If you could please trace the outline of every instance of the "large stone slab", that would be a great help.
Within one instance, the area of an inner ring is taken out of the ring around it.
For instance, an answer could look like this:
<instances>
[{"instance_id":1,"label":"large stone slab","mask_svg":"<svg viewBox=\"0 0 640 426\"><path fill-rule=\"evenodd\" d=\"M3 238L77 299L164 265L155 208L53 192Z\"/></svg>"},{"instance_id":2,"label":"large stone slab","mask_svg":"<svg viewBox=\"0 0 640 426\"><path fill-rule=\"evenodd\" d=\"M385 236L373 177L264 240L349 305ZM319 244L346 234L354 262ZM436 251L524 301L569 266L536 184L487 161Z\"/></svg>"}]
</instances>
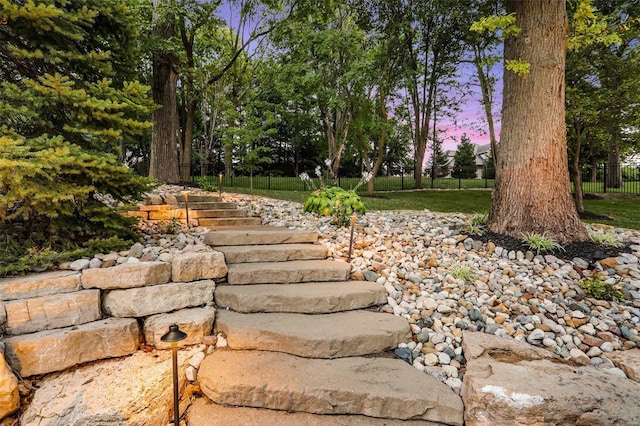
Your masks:
<instances>
[{"instance_id":1,"label":"large stone slab","mask_svg":"<svg viewBox=\"0 0 640 426\"><path fill-rule=\"evenodd\" d=\"M187 334L187 338L177 343L179 347L187 346L202 343L203 337L211 335L216 311L213 307L199 308L185 309L167 314L160 314L151 316L146 319L143 327L146 344L156 347L158 349L166 349L171 347L170 343L161 342L161 337L169 331L169 326L173 324L177 324L181 330Z\"/></svg>"},{"instance_id":2,"label":"large stone slab","mask_svg":"<svg viewBox=\"0 0 640 426\"><path fill-rule=\"evenodd\" d=\"M116 289L123 289L163 284L169 282L171 278L171 265L164 262L154 261L156 262L144 262L129 264L123 264L108 268L85 269L82 274L81 280L83 288Z\"/></svg>"},{"instance_id":3,"label":"large stone slab","mask_svg":"<svg viewBox=\"0 0 640 426\"><path fill-rule=\"evenodd\" d=\"M318 235L316 231L296 230L291 230L283 228L265 226L248 229L230 230L217 230L206 234L204 239L206 244L213 246L278 244L291 243L312 243L317 241Z\"/></svg>"},{"instance_id":4,"label":"large stone slab","mask_svg":"<svg viewBox=\"0 0 640 426\"><path fill-rule=\"evenodd\" d=\"M28 275L23 277L3 278L0 279L0 301L17 300L22 299L39 297L54 294L74 292L81 288L80 273L73 271L57 271L44 273Z\"/></svg>"},{"instance_id":5,"label":"large stone slab","mask_svg":"<svg viewBox=\"0 0 640 426\"><path fill-rule=\"evenodd\" d=\"M298 260L300 261L280 262L266 262L235 264L230 264L227 279L229 284L241 285L248 284L285 283L308 282L339 281L346 281L349 277L352 266L348 263L340 261L322 260Z\"/></svg>"},{"instance_id":6,"label":"large stone slab","mask_svg":"<svg viewBox=\"0 0 640 426\"><path fill-rule=\"evenodd\" d=\"M20 406L20 400L18 388L18 382L15 375L8 366L1 351L0 352L0 420L16 412Z\"/></svg>"},{"instance_id":7,"label":"large stone slab","mask_svg":"<svg viewBox=\"0 0 640 426\"><path fill-rule=\"evenodd\" d=\"M21 425L56 426L76 425L97 426L117 425L122 426L167 426L173 401L171 351L156 351L149 353L139 351L129 357L96 363L44 378L40 381L31 401L21 418ZM184 368L188 360L196 351L180 351L178 353L179 387L185 382Z\"/></svg>"},{"instance_id":8,"label":"large stone slab","mask_svg":"<svg viewBox=\"0 0 640 426\"><path fill-rule=\"evenodd\" d=\"M298 260L305 260L326 259L328 250L325 245L315 244L297 244L292 244L262 245L240 246L221 246L216 249L224 254L227 264L238 263L269 262L278 262Z\"/></svg>"},{"instance_id":9,"label":"large stone slab","mask_svg":"<svg viewBox=\"0 0 640 426\"><path fill-rule=\"evenodd\" d=\"M188 202L190 205L195 203L208 202L220 202L222 201L221 197L212 195L200 195L188 194ZM175 195L176 202L180 203L184 206L184 195L182 194Z\"/></svg>"},{"instance_id":10,"label":"large stone slab","mask_svg":"<svg viewBox=\"0 0 640 426\"><path fill-rule=\"evenodd\" d=\"M220 218L198 218L198 225L202 227L206 227L212 229L220 227L241 226L261 225L262 219L259 217L222 217Z\"/></svg>"},{"instance_id":11,"label":"large stone slab","mask_svg":"<svg viewBox=\"0 0 640 426\"><path fill-rule=\"evenodd\" d=\"M637 348L625 351L617 351L606 355L617 367L624 371L628 378L637 382L640 382L640 349Z\"/></svg>"},{"instance_id":12,"label":"large stone slab","mask_svg":"<svg viewBox=\"0 0 640 426\"><path fill-rule=\"evenodd\" d=\"M329 360L319 359L306 359L286 354L270 352L217 350L206 358L201 365L198 376L203 393L217 404L266 408L322 414L352 414L395 419L420 419L450 425L462 425L463 407L461 399L448 387L430 375L422 374L406 363L397 359L355 357Z\"/></svg>"},{"instance_id":13,"label":"large stone slab","mask_svg":"<svg viewBox=\"0 0 640 426\"><path fill-rule=\"evenodd\" d=\"M11 335L24 334L82 324L95 321L101 318L100 296L100 290L86 290L78 292L45 296L35 298L4 302L4 308L7 314L6 333Z\"/></svg>"},{"instance_id":14,"label":"large stone slab","mask_svg":"<svg viewBox=\"0 0 640 426\"><path fill-rule=\"evenodd\" d=\"M326 415L243 407L231 407L218 405L205 398L198 398L188 409L186 419L188 424L200 426L236 425L249 426L263 426L267 425L288 426L412 426L437 426L442 424L419 420L401 420L385 419L354 415Z\"/></svg>"},{"instance_id":15,"label":"large stone slab","mask_svg":"<svg viewBox=\"0 0 640 426\"><path fill-rule=\"evenodd\" d=\"M213 251L208 252L200 252L186 253L175 255L173 259L171 269L173 282L186 282L207 279L216 279L225 277L228 271L224 256L221 252Z\"/></svg>"},{"instance_id":16,"label":"large stone slab","mask_svg":"<svg viewBox=\"0 0 640 426\"><path fill-rule=\"evenodd\" d=\"M139 346L141 338L138 322L134 319L125 319L109 318L82 325L5 338L7 363L21 376L25 377L64 370L70 367L90 361L129 355L135 352Z\"/></svg>"},{"instance_id":17,"label":"large stone slab","mask_svg":"<svg viewBox=\"0 0 640 426\"><path fill-rule=\"evenodd\" d=\"M234 217L247 217L247 210L243 209L218 209L214 210L196 210L190 211L190 215L194 218L211 218Z\"/></svg>"},{"instance_id":18,"label":"large stone slab","mask_svg":"<svg viewBox=\"0 0 640 426\"><path fill-rule=\"evenodd\" d=\"M310 358L332 358L363 355L382 352L397 347L398 343L407 342L412 338L408 322L403 318L389 314L366 311L354 311L320 315L311 315L280 313L244 314L231 311L221 310L216 321L215 330L226 334L229 346L234 349L253 349L283 352Z\"/></svg>"},{"instance_id":19,"label":"large stone slab","mask_svg":"<svg viewBox=\"0 0 640 426\"><path fill-rule=\"evenodd\" d=\"M143 317L155 314L169 312L190 307L202 306L213 302L213 293L215 289L215 283L211 279L186 283L171 283L152 286L110 291L103 298L102 306L106 314L115 317Z\"/></svg>"},{"instance_id":20,"label":"large stone slab","mask_svg":"<svg viewBox=\"0 0 640 426\"><path fill-rule=\"evenodd\" d=\"M359 281L348 281L346 282L329 282L282 284L260 284L248 286L232 286L228 285L218 286L215 293L216 304L221 307L227 307L235 311L244 313L259 312L326 313L360 309L388 302L385 288L381 285L373 282Z\"/></svg>"},{"instance_id":21,"label":"large stone slab","mask_svg":"<svg viewBox=\"0 0 640 426\"><path fill-rule=\"evenodd\" d=\"M463 346L467 364L461 393L465 406L465 420L467 426L492 424L563 425L640 425L640 384L589 366L579 366L567 363L551 354L542 354L540 349L518 341L504 339L484 333L465 332L463 336Z\"/></svg>"}]
</instances>

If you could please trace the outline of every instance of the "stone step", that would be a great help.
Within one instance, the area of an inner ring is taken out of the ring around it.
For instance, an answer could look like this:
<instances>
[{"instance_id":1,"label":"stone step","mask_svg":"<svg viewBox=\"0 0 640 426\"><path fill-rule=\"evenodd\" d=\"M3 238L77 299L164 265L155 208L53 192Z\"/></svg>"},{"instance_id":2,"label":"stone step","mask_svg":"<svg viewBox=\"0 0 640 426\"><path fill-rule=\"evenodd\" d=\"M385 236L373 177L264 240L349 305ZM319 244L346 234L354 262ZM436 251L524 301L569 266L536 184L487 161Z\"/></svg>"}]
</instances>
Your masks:
<instances>
[{"instance_id":1,"label":"stone step","mask_svg":"<svg viewBox=\"0 0 640 426\"><path fill-rule=\"evenodd\" d=\"M87 323L101 319L100 290L85 290L76 292L50 295L39 297L5 302L0 308L6 311L6 333L10 335L25 334Z\"/></svg>"},{"instance_id":2,"label":"stone step","mask_svg":"<svg viewBox=\"0 0 640 426\"><path fill-rule=\"evenodd\" d=\"M312 260L325 259L329 250L323 245L306 243L308 244L288 244L229 246L220 246L215 250L224 253L226 264L264 262L279 262L297 260Z\"/></svg>"},{"instance_id":3,"label":"stone step","mask_svg":"<svg viewBox=\"0 0 640 426\"><path fill-rule=\"evenodd\" d=\"M202 392L216 404L337 415L364 415L378 418L423 420L450 425L463 425L463 404L461 398L432 375L421 373L407 363L396 359L355 357L329 360L323 359L306 359L282 353L255 351L218 350L206 357L200 367L198 376Z\"/></svg>"},{"instance_id":4,"label":"stone step","mask_svg":"<svg viewBox=\"0 0 640 426\"><path fill-rule=\"evenodd\" d=\"M255 312L325 313L360 309L387 303L387 293L384 287L377 283L362 281L349 281L345 282L332 282L285 284L260 284L248 286L240 286L224 285L216 287L215 296L216 304L220 307L226 307L238 312L250 313Z\"/></svg>"},{"instance_id":5,"label":"stone step","mask_svg":"<svg viewBox=\"0 0 640 426\"><path fill-rule=\"evenodd\" d=\"M189 204L193 203L204 202L222 202L222 198L218 196L208 195L199 195L189 194L188 199ZM176 194L175 197L176 201L180 203L184 203L184 194Z\"/></svg>"},{"instance_id":6,"label":"stone step","mask_svg":"<svg viewBox=\"0 0 640 426\"><path fill-rule=\"evenodd\" d=\"M34 274L25 276L8 278L0 278L0 301L17 300L21 299L32 298L55 294L74 292L81 289L80 273L73 271L56 271L44 273Z\"/></svg>"},{"instance_id":7,"label":"stone step","mask_svg":"<svg viewBox=\"0 0 640 426\"><path fill-rule=\"evenodd\" d=\"M292 230L280 227L261 226L239 229L228 229L218 230L205 234L204 240L206 244L213 246L257 245L293 243L312 243L318 241L318 233L314 231L300 230Z\"/></svg>"},{"instance_id":8,"label":"stone step","mask_svg":"<svg viewBox=\"0 0 640 426\"><path fill-rule=\"evenodd\" d=\"M229 284L243 285L248 284L256 284L310 282L337 281L345 281L350 277L351 265L348 263L340 261L322 260L297 260L299 261L279 262L265 262L234 264L229 265L227 280Z\"/></svg>"},{"instance_id":9,"label":"stone step","mask_svg":"<svg viewBox=\"0 0 640 426\"><path fill-rule=\"evenodd\" d=\"M214 228L220 226L232 226L255 225L260 225L262 222L262 218L258 217L246 217L226 218L198 218L198 225L203 227Z\"/></svg>"},{"instance_id":10,"label":"stone step","mask_svg":"<svg viewBox=\"0 0 640 426\"><path fill-rule=\"evenodd\" d=\"M237 205L232 202L192 202L189 199L188 206L190 210L208 210L229 209L237 209ZM185 206L183 201L182 203L178 203L178 207L184 208Z\"/></svg>"},{"instance_id":11,"label":"stone step","mask_svg":"<svg viewBox=\"0 0 640 426\"><path fill-rule=\"evenodd\" d=\"M223 332L227 337L229 347L233 349L247 349L283 352L310 358L334 358L379 353L397 347L399 343L408 342L411 338L410 328L406 319L390 314L365 311L352 311L318 315L308 315L292 313L264 313L244 314L222 309L218 314L214 327L217 332Z\"/></svg>"},{"instance_id":12,"label":"stone step","mask_svg":"<svg viewBox=\"0 0 640 426\"><path fill-rule=\"evenodd\" d=\"M224 209L202 210L193 210L192 212L190 208L190 218L212 218L235 217L247 217L248 214L246 209Z\"/></svg>"},{"instance_id":13,"label":"stone step","mask_svg":"<svg viewBox=\"0 0 640 426\"><path fill-rule=\"evenodd\" d=\"M81 325L4 338L6 359L14 371L22 377L44 374L56 371L61 371L73 366L83 363L96 360L130 355L136 352L141 340L139 325L135 318L109 318Z\"/></svg>"},{"instance_id":14,"label":"stone step","mask_svg":"<svg viewBox=\"0 0 640 426\"><path fill-rule=\"evenodd\" d=\"M233 407L218 405L205 398L197 398L189 408L186 414L187 424L201 426L218 426L222 424L232 425L255 426L275 425L280 426L404 426L438 426L442 424L420 420L403 420L385 419L354 415L324 415L286 411L244 407Z\"/></svg>"}]
</instances>

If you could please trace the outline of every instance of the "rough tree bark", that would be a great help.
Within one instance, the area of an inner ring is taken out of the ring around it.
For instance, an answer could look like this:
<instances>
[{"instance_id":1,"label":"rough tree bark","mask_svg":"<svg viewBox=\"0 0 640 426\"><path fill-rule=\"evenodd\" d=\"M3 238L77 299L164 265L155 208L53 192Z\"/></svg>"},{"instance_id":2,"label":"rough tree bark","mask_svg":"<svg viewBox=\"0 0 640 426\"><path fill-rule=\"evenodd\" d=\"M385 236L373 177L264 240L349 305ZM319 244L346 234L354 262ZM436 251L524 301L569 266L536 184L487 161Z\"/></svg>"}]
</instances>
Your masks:
<instances>
[{"instance_id":1,"label":"rough tree bark","mask_svg":"<svg viewBox=\"0 0 640 426\"><path fill-rule=\"evenodd\" d=\"M153 112L152 118L153 122L149 175L159 181L169 183L179 183L179 176L177 145L177 130L178 124L176 96L177 92L178 70L178 58L170 52L162 51L153 51L153 64L152 93L154 102L161 106ZM154 12L154 21L153 36L166 39L174 36L174 26L170 19L162 19L159 12ZM153 0L154 7L158 8L162 2L167 0Z\"/></svg>"},{"instance_id":2,"label":"rough tree bark","mask_svg":"<svg viewBox=\"0 0 640 426\"><path fill-rule=\"evenodd\" d=\"M488 224L491 231L520 238L524 232L544 233L562 243L588 240L587 232L580 220L571 196L567 160L564 101L564 80L566 41L568 27L565 0L507 0L507 13L515 13L517 24L522 30L519 36L508 38L505 43L504 59L522 59L530 64L530 73L525 79L505 69L504 78L501 142L498 160L496 181Z\"/></svg>"}]
</instances>

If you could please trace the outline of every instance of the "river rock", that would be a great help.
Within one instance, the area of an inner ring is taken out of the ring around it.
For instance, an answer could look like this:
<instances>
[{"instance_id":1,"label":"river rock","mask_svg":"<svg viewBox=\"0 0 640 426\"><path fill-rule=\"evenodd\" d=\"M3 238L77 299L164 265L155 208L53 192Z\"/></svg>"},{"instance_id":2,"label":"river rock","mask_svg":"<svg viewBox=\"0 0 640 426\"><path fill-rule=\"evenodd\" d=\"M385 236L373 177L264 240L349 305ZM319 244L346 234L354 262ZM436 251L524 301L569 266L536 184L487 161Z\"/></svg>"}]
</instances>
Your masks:
<instances>
[{"instance_id":1,"label":"river rock","mask_svg":"<svg viewBox=\"0 0 640 426\"><path fill-rule=\"evenodd\" d=\"M640 349L630 349L632 350L615 352L607 354L606 357L611 360L614 364L624 372L628 378L637 382L640 382Z\"/></svg>"}]
</instances>

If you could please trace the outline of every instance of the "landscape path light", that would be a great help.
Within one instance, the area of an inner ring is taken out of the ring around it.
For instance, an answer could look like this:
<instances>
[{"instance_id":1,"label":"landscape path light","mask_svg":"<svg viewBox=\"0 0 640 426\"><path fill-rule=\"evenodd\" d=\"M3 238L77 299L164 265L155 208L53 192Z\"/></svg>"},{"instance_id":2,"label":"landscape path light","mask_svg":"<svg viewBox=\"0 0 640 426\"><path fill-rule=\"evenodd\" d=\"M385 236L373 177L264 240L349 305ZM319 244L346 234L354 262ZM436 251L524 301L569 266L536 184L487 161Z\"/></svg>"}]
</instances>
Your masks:
<instances>
[{"instance_id":1,"label":"landscape path light","mask_svg":"<svg viewBox=\"0 0 640 426\"><path fill-rule=\"evenodd\" d=\"M349 243L348 258L348 262L352 261L351 260L353 244L354 234L356 221L357 219L357 214L353 213L350 217L350 238Z\"/></svg>"},{"instance_id":2,"label":"landscape path light","mask_svg":"<svg viewBox=\"0 0 640 426\"><path fill-rule=\"evenodd\" d=\"M186 221L187 228L189 228L189 210L188 203L189 193L190 192L186 191L184 192L183 193L184 201L185 205Z\"/></svg>"},{"instance_id":3,"label":"landscape path light","mask_svg":"<svg viewBox=\"0 0 640 426\"><path fill-rule=\"evenodd\" d=\"M222 191L223 179L223 175L221 172L219 175L219 197L222 198ZM222 201L221 199L220 201Z\"/></svg>"},{"instance_id":4,"label":"landscape path light","mask_svg":"<svg viewBox=\"0 0 640 426\"><path fill-rule=\"evenodd\" d=\"M187 338L187 334L183 332L179 329L178 325L174 323L169 327L169 331L161 337L161 341L167 343L171 343L172 355L173 383L174 415L174 425L179 426L179 421L180 417L179 412L178 378L177 353L177 342L181 341Z\"/></svg>"}]
</instances>

